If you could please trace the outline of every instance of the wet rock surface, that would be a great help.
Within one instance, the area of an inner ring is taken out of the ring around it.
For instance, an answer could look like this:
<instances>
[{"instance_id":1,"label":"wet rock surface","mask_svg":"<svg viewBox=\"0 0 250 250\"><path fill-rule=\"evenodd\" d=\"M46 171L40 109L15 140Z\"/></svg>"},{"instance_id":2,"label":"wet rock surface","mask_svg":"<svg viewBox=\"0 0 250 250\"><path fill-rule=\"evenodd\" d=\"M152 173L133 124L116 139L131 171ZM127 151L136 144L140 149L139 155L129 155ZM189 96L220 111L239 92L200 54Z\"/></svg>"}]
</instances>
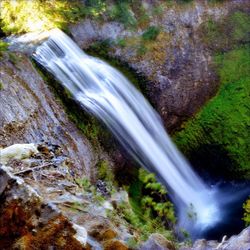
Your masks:
<instances>
[{"instance_id":1,"label":"wet rock surface","mask_svg":"<svg viewBox=\"0 0 250 250\"><path fill-rule=\"evenodd\" d=\"M0 59L0 75L2 87L0 91L0 146L9 146L16 143L46 142L52 146L57 144L61 145L62 150L74 161L75 168L72 170L79 174L85 174L90 176L96 162L96 156L88 140L78 131L76 127L69 119L62 106L49 89L28 58L21 54L7 53Z\"/></svg>"},{"instance_id":2,"label":"wet rock surface","mask_svg":"<svg viewBox=\"0 0 250 250\"><path fill-rule=\"evenodd\" d=\"M127 64L140 75L146 76L148 83L142 83L146 89L145 91L163 119L169 131L176 129L183 121L190 117L210 98L216 93L219 83L213 68L212 61L212 53L200 38L201 25L208 20L218 20L222 18L232 11L240 9L246 10L250 9L250 5L248 1L240 1L236 0L228 1L224 1L223 4L213 5L209 4L208 1L197 1L183 8L179 7L165 8L162 14L155 16L150 12L154 9L154 1L143 1L148 13L153 16L150 21L150 26L156 26L161 28L161 32L155 41L146 42L145 49L141 44L141 36L145 30L142 26L135 30L127 29L121 24L117 22L100 22L93 20L87 19L78 24L70 26L70 31L74 39L83 49L88 49L95 41L111 41L110 49L107 52L109 56L117 59ZM125 45L120 47L116 45L119 39L124 41ZM144 52L138 53L141 47Z\"/></svg>"}]
</instances>

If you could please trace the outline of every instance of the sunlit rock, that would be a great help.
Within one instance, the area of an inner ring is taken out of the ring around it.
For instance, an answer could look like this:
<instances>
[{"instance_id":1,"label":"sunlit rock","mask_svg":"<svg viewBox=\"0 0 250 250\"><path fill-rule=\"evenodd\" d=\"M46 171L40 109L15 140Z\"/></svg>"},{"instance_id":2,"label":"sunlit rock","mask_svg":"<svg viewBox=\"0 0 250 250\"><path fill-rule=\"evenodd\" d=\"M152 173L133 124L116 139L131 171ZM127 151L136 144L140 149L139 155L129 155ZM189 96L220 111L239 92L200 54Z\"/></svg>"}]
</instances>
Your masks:
<instances>
[{"instance_id":1,"label":"sunlit rock","mask_svg":"<svg viewBox=\"0 0 250 250\"><path fill-rule=\"evenodd\" d=\"M27 158L29 158L31 155L39 153L38 152L37 147L35 144L31 143L32 144L15 144L11 146L7 147L3 149L0 149L0 163L3 164L7 164L9 160L13 159L17 160L21 160Z\"/></svg>"}]
</instances>

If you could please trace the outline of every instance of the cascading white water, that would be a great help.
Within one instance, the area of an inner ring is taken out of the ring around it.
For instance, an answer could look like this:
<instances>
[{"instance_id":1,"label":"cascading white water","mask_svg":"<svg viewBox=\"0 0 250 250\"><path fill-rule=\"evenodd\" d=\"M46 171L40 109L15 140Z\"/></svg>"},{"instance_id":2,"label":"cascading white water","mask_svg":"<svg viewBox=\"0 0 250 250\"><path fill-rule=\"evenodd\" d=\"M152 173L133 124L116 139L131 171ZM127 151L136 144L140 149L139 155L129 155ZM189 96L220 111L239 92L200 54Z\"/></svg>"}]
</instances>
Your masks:
<instances>
[{"instance_id":1,"label":"cascading white water","mask_svg":"<svg viewBox=\"0 0 250 250\"><path fill-rule=\"evenodd\" d=\"M55 75L55 76L87 110L104 122L128 152L150 171L155 172L158 177L169 189L173 200L178 208L179 214L180 225L192 230L203 230L221 220L214 193L194 172L172 142L166 132L160 118L143 96L124 76L115 69L104 62L100 60L87 55L66 35L58 29L50 31L48 39L38 46L33 55L38 62ZM192 209L195 214L196 220L189 221L187 214L189 209Z\"/></svg>"}]
</instances>

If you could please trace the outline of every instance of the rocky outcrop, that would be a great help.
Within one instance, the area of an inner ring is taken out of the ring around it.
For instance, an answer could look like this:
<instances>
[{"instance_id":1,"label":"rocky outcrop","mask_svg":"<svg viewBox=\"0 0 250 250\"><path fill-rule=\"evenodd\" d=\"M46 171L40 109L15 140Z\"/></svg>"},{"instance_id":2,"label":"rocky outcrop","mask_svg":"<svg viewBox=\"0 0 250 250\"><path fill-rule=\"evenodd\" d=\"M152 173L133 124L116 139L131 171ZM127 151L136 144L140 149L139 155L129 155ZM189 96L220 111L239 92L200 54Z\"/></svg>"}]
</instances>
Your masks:
<instances>
[{"instance_id":1,"label":"rocky outcrop","mask_svg":"<svg viewBox=\"0 0 250 250\"><path fill-rule=\"evenodd\" d=\"M141 250L153 250L151 249L158 250L174 250L176 249L173 243L165 239L162 235L158 234L152 234L148 240L138 249Z\"/></svg>"},{"instance_id":2,"label":"rocky outcrop","mask_svg":"<svg viewBox=\"0 0 250 250\"><path fill-rule=\"evenodd\" d=\"M246 1L231 0L213 5L207 1L192 1L192 4L182 6L174 4L170 7L160 1L149 1L143 0L142 5L145 9L149 19L147 26L159 27L161 31L155 40L149 41L143 41L142 35L145 31L145 25L139 25L136 30L127 29L121 24L117 22L99 22L95 20L86 19L80 23L71 26L70 31L74 39L83 49L87 49L92 46L97 41L109 41L110 47L107 52L110 57L114 57L127 64L139 74L144 76L148 79L148 83L141 83L141 85L147 84L146 91L150 99L164 120L166 126L170 131L177 128L182 122L191 116L212 96L216 93L219 84L215 73L212 66L211 53L206 43L201 38L202 24L209 20L217 20L221 19L229 13L241 9L245 11L250 8L250 3ZM161 13L156 15L152 12L157 6L162 8ZM122 47L120 44L122 40Z\"/></svg>"},{"instance_id":3,"label":"rocky outcrop","mask_svg":"<svg viewBox=\"0 0 250 250\"><path fill-rule=\"evenodd\" d=\"M204 239L196 240L192 247L180 247L180 250L249 250L250 248L250 227L244 229L240 234L232 236L228 240L226 236L224 236L221 242L215 241L208 241Z\"/></svg>"},{"instance_id":4,"label":"rocky outcrop","mask_svg":"<svg viewBox=\"0 0 250 250\"><path fill-rule=\"evenodd\" d=\"M52 93L49 88L33 66L28 58L21 54L7 53L1 57L0 64L0 76L1 81L0 100L0 146L8 146L15 143L47 142L51 145L56 144L62 145L62 150L74 160L75 169L71 170L79 174L83 174L90 177L96 162L96 156L89 142L69 119L62 106Z\"/></svg>"},{"instance_id":5,"label":"rocky outcrop","mask_svg":"<svg viewBox=\"0 0 250 250\"><path fill-rule=\"evenodd\" d=\"M13 176L11 172L12 169L2 166L0 169L0 195L1 199L0 212L0 248L4 250L13 249L48 249L52 248L61 249L88 249L86 243L86 236L85 240L81 231L81 240L79 240L79 231L75 230L73 224L54 207L45 202L44 204L42 197L32 188L24 182L21 178Z\"/></svg>"},{"instance_id":6,"label":"rocky outcrop","mask_svg":"<svg viewBox=\"0 0 250 250\"><path fill-rule=\"evenodd\" d=\"M54 147L44 144L35 145L33 144L18 144L18 148L34 147L39 151L30 155L23 155L22 159L18 159L14 154L6 162L6 166L0 166L0 195L1 199L0 212L0 248L5 250L12 249L48 249L52 248L61 249L104 249L108 250L115 249L128 249L126 242L132 236L128 228L121 224L116 224L109 218L108 213L113 211L112 200L116 200L120 196L118 192L113 198L110 195L105 198L97 190L93 184L92 186L86 177L78 178L71 173L74 167L72 160L64 155L60 146ZM0 151L9 151L17 145L13 145Z\"/></svg>"}]
</instances>

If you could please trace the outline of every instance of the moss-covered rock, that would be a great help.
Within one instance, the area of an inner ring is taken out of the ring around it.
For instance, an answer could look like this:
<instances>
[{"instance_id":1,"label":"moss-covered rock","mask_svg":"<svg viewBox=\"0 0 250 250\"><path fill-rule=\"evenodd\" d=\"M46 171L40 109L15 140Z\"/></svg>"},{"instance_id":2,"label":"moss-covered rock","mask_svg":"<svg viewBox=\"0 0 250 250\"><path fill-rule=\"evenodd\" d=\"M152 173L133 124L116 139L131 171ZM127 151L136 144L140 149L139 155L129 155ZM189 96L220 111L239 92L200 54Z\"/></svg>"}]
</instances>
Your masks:
<instances>
[{"instance_id":1,"label":"moss-covered rock","mask_svg":"<svg viewBox=\"0 0 250 250\"><path fill-rule=\"evenodd\" d=\"M214 168L215 172L220 172L220 168L224 168L224 173L231 172L229 175L238 174L237 178L250 178L250 158L249 154L250 148L250 136L249 138L250 125L250 56L249 58L250 50L249 46L245 46L233 50L224 54L219 55L215 58L216 64L220 78L221 86L216 96L207 103L195 117L183 125L183 130L177 133L174 138L179 147L191 160L199 156L205 158L198 164L204 164L208 167ZM209 156L212 150L218 151L213 153L214 161L208 166ZM216 162L216 154L218 154L222 159ZM225 164L223 167L219 164ZM221 155L223 151L224 156Z\"/></svg>"}]
</instances>

